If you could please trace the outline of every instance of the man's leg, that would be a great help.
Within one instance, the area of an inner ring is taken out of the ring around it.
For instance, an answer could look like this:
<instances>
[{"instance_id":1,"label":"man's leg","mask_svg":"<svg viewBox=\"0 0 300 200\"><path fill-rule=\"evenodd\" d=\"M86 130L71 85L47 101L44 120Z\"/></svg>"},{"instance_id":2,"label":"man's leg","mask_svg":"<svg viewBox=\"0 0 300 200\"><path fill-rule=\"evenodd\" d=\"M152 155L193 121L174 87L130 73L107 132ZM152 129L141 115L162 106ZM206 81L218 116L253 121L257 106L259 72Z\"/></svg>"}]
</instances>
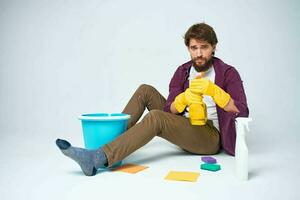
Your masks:
<instances>
[{"instance_id":1,"label":"man's leg","mask_svg":"<svg viewBox=\"0 0 300 200\"><path fill-rule=\"evenodd\" d=\"M105 154L101 147L96 150L89 150L77 147L73 147L69 142L65 140L57 139L56 144L59 148L63 154L69 157L78 163L82 170L84 174L88 176L92 176L96 174L98 168L103 167L107 163L107 159Z\"/></svg>"},{"instance_id":2,"label":"man's leg","mask_svg":"<svg viewBox=\"0 0 300 200\"><path fill-rule=\"evenodd\" d=\"M143 84L142 83L135 92L125 107L123 111L123 113L125 113L131 115L131 117L128 122L128 129L135 125L136 123L142 115L146 107L149 111L154 109L163 110L166 100L155 88L149 85Z\"/></svg>"},{"instance_id":3,"label":"man's leg","mask_svg":"<svg viewBox=\"0 0 300 200\"><path fill-rule=\"evenodd\" d=\"M143 113L146 107L148 110L157 109L162 110L166 100L154 87L148 85L142 84L136 91L128 103L122 113L130 114L131 116L129 122L128 129L134 125L138 120ZM105 154L102 148L95 150L89 150L81 148L71 146L69 142L65 140L57 139L56 142L57 145L64 155L68 156L79 164L84 174L90 176L95 175L96 169L106 164L107 164L107 159Z\"/></svg>"},{"instance_id":4,"label":"man's leg","mask_svg":"<svg viewBox=\"0 0 300 200\"><path fill-rule=\"evenodd\" d=\"M220 138L217 129L212 124L210 120L206 125L200 126L194 126L190 124L189 120L181 116L169 113L159 110L151 110L143 119L143 120L132 127L116 139L102 148L105 153L108 160L108 167L121 160L149 142L154 136L159 136L169 141L187 151L198 154L214 154L219 151L220 143Z\"/></svg>"}]
</instances>

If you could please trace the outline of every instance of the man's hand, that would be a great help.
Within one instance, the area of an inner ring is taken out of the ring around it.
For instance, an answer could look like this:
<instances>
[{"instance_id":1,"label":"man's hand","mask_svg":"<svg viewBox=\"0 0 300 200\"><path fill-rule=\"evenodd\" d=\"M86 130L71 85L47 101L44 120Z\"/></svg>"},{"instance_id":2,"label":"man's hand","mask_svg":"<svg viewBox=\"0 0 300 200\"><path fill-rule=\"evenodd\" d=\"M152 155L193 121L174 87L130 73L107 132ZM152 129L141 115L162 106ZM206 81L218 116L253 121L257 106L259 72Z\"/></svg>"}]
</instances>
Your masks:
<instances>
[{"instance_id":1,"label":"man's hand","mask_svg":"<svg viewBox=\"0 0 300 200\"><path fill-rule=\"evenodd\" d=\"M205 78L196 78L192 80L191 81L189 87L193 93L199 94L203 94L211 96L215 95L211 92L213 92L213 90L209 90L211 84L214 84L211 81Z\"/></svg>"},{"instance_id":2,"label":"man's hand","mask_svg":"<svg viewBox=\"0 0 300 200\"><path fill-rule=\"evenodd\" d=\"M184 112L182 111L186 108L184 107L191 105L193 103L202 103L202 99L203 99L202 95L196 94L191 92L191 91L189 88L185 90L186 91L181 93L175 98L174 102L174 106L179 113Z\"/></svg>"},{"instance_id":3,"label":"man's hand","mask_svg":"<svg viewBox=\"0 0 300 200\"><path fill-rule=\"evenodd\" d=\"M240 112L237 107L236 107L233 99L231 97L228 103L224 108L225 111L230 112L234 112L232 113L238 114Z\"/></svg>"},{"instance_id":4,"label":"man's hand","mask_svg":"<svg viewBox=\"0 0 300 200\"><path fill-rule=\"evenodd\" d=\"M230 99L231 98L229 94L209 80L204 78L197 78L192 80L190 85L189 87L192 93L203 95L202 94L211 96L215 102L219 107L224 108L228 103Z\"/></svg>"}]
</instances>

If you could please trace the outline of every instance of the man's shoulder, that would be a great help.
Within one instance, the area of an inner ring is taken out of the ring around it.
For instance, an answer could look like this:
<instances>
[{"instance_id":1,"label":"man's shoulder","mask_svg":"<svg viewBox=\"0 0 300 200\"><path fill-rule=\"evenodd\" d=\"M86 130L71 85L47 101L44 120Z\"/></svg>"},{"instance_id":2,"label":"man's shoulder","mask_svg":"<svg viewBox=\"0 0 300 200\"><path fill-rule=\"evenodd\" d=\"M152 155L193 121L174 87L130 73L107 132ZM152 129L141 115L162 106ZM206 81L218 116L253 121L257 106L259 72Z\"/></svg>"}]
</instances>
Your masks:
<instances>
[{"instance_id":1,"label":"man's shoulder","mask_svg":"<svg viewBox=\"0 0 300 200\"><path fill-rule=\"evenodd\" d=\"M234 67L226 63L222 60L220 58L214 57L213 60L213 64L218 67L221 69L219 70L224 70L226 71L228 69Z\"/></svg>"},{"instance_id":2,"label":"man's shoulder","mask_svg":"<svg viewBox=\"0 0 300 200\"><path fill-rule=\"evenodd\" d=\"M191 66L192 66L192 62L190 61L189 61L185 63L177 67L177 68L173 76L173 79L177 81L180 81L186 77L187 77L187 75Z\"/></svg>"},{"instance_id":3,"label":"man's shoulder","mask_svg":"<svg viewBox=\"0 0 300 200\"><path fill-rule=\"evenodd\" d=\"M215 70L217 70L219 74L223 74L223 75L228 72L231 71L237 72L237 71L233 66L226 63L220 59L216 57L213 58L213 63Z\"/></svg>"},{"instance_id":4,"label":"man's shoulder","mask_svg":"<svg viewBox=\"0 0 300 200\"><path fill-rule=\"evenodd\" d=\"M183 71L187 71L192 65L192 61L187 61L189 62L184 63L177 68L177 70Z\"/></svg>"}]
</instances>

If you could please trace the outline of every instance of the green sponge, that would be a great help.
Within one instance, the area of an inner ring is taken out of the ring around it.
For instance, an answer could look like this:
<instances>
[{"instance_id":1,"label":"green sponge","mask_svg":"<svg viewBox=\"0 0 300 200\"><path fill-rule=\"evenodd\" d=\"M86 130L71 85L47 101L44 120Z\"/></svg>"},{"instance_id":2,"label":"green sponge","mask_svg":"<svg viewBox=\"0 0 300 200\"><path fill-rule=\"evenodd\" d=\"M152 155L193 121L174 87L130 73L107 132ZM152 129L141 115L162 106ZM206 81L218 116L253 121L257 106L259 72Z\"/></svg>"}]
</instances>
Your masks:
<instances>
[{"instance_id":1,"label":"green sponge","mask_svg":"<svg viewBox=\"0 0 300 200\"><path fill-rule=\"evenodd\" d=\"M221 169L221 166L217 164L211 164L205 163L200 165L202 166L199 168L206 170L213 171L217 171Z\"/></svg>"}]
</instances>

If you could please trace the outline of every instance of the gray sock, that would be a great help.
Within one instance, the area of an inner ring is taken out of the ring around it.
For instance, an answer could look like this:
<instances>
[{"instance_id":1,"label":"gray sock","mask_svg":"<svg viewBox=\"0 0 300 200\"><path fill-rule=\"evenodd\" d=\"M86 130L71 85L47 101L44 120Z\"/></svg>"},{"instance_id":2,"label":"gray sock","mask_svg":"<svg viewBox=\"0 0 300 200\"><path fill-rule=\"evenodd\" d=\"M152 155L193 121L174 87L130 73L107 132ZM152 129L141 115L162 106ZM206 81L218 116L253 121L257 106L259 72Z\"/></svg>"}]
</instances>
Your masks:
<instances>
[{"instance_id":1,"label":"gray sock","mask_svg":"<svg viewBox=\"0 0 300 200\"><path fill-rule=\"evenodd\" d=\"M65 155L69 157L75 161L79 164L83 172L86 176L94 176L96 173L98 168L103 167L108 164L107 163L107 159L105 154L101 147L100 149L94 150L89 150L81 148L71 146L69 142L65 140L57 139L56 144L62 152Z\"/></svg>"}]
</instances>

